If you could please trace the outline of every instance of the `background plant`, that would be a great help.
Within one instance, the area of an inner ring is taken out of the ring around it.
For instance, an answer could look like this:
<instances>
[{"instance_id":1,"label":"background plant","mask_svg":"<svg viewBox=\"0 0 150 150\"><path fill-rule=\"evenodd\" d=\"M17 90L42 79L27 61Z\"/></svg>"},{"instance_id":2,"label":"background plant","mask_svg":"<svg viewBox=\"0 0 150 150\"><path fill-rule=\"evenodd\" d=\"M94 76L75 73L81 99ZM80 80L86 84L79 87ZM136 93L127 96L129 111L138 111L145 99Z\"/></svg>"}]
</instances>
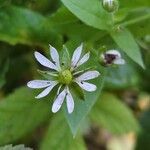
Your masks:
<instances>
[{"instance_id":1,"label":"background plant","mask_svg":"<svg viewBox=\"0 0 150 150\"><path fill-rule=\"evenodd\" d=\"M92 137L90 133L92 128L104 129L110 134L114 136L120 136L132 132L137 136L136 149L142 149L147 150L150 148L149 141L150 121L149 116L150 86L149 82L150 76L150 20L150 4L149 0L124 0L120 1L119 10L112 14L106 11L102 6L102 0L42 0L23 0L19 1L15 0L0 0L0 93L0 145L5 147L6 143L16 145L22 143L35 149L46 150L60 150L87 149L90 145L88 141L88 134ZM37 95L38 91L33 92L26 87L27 81L40 77L36 70L38 64L34 61L33 52L36 50L41 52L48 56L49 54L48 45L51 44L61 52L63 43L67 46L71 55L74 49L83 41L85 51L90 49L93 56L88 63L98 68L101 73L101 78L94 81L97 85L98 89L94 94L85 93L85 101L79 100L77 95L76 102L76 108L73 114L69 115L65 112L65 108L60 112L56 114L52 114L50 110L52 103L53 95L48 96L40 101L35 100L34 96ZM105 49L116 49L120 50L123 56L126 61L126 65L114 67L103 67L98 62L99 57L96 57ZM15 149L9 144L7 149ZM108 143L102 143L106 148Z\"/></svg>"}]
</instances>

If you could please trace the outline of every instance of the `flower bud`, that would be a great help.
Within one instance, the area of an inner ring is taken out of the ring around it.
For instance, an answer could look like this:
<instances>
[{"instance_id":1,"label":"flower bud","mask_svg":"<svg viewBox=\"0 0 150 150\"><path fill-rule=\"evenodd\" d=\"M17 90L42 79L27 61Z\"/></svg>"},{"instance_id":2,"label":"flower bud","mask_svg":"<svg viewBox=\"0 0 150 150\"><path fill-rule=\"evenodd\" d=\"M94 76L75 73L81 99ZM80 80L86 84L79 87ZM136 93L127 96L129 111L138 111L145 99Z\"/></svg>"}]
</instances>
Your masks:
<instances>
[{"instance_id":1,"label":"flower bud","mask_svg":"<svg viewBox=\"0 0 150 150\"><path fill-rule=\"evenodd\" d=\"M109 12L113 12L117 11L119 7L119 3L118 0L103 0L102 3L104 9Z\"/></svg>"},{"instance_id":2,"label":"flower bud","mask_svg":"<svg viewBox=\"0 0 150 150\"><path fill-rule=\"evenodd\" d=\"M114 64L118 65L122 65L125 64L125 60L123 59L122 58L120 53L116 50L109 50L105 52L100 55L100 63L104 66L109 66Z\"/></svg>"}]
</instances>

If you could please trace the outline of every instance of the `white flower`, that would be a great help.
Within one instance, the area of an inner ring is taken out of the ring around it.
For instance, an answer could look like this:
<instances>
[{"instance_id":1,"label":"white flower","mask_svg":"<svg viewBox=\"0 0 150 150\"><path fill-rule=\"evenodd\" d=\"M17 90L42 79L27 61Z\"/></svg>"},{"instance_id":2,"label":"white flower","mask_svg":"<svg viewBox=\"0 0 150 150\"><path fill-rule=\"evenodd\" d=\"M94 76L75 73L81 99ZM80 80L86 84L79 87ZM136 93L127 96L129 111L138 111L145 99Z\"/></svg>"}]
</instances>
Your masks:
<instances>
[{"instance_id":1,"label":"white flower","mask_svg":"<svg viewBox=\"0 0 150 150\"><path fill-rule=\"evenodd\" d=\"M106 51L106 52L101 54L100 56L100 60L101 60L103 64L104 62L104 65L113 65L111 64L121 65L125 64L125 61L121 56L120 52L116 50L110 50Z\"/></svg>"},{"instance_id":2,"label":"white flower","mask_svg":"<svg viewBox=\"0 0 150 150\"><path fill-rule=\"evenodd\" d=\"M73 82L77 84L83 89L87 91L91 92L96 90L96 86L92 83L88 83L87 80L90 80L95 78L99 76L101 74L97 71L76 71L76 69L88 60L90 56L89 52L84 55L81 58L83 46L82 43L74 52L71 60L69 68L65 69L62 67L60 62L59 55L57 51L54 47L50 46L50 53L52 61L51 61L44 56L38 52L34 52L35 57L40 64L48 68L52 71L53 69L53 73L50 73L50 75L55 77L55 79L53 80L33 80L28 82L27 85L30 88L37 89L41 88L45 88L40 94L34 97L38 99L44 97L50 93L54 87L58 85L57 95L52 107L52 112L55 113L60 109L64 100L66 99L67 109L68 109L68 113L72 113L74 109L74 101L71 93L69 89L69 87Z\"/></svg>"}]
</instances>

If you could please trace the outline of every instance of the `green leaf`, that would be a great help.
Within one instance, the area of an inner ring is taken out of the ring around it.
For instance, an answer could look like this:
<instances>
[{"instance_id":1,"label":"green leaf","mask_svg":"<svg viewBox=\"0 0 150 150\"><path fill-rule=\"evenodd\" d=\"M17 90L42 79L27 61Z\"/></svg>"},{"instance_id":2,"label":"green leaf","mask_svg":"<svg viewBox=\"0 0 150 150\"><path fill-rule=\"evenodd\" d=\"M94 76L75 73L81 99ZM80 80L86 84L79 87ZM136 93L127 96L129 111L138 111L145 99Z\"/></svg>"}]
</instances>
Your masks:
<instances>
[{"instance_id":1,"label":"green leaf","mask_svg":"<svg viewBox=\"0 0 150 150\"><path fill-rule=\"evenodd\" d=\"M114 40L123 51L134 61L142 67L144 68L146 66L144 66L142 58L139 47L136 42L132 34L126 29L120 29L119 31L115 31L111 33L111 35Z\"/></svg>"},{"instance_id":2,"label":"green leaf","mask_svg":"<svg viewBox=\"0 0 150 150\"><path fill-rule=\"evenodd\" d=\"M0 145L1 145L15 141L24 136L28 133L31 132L37 127L49 118L50 118L50 114L49 105L47 102L48 101L41 100L43 101L38 101L33 97L35 97L35 93L28 89L24 87L22 87L4 99L0 101Z\"/></svg>"},{"instance_id":3,"label":"green leaf","mask_svg":"<svg viewBox=\"0 0 150 150\"><path fill-rule=\"evenodd\" d=\"M94 92L85 92L85 101L84 101L75 95L73 95L75 102L75 107L73 113L69 114L68 113L67 111L65 113L66 117L72 132L74 136L76 135L77 131L80 126L81 122L83 121L90 111L92 107L98 98L101 92L102 86L103 88L104 79L104 75L103 75L98 78L94 80L96 81L92 82L97 85L97 90ZM64 109L66 110L68 109Z\"/></svg>"},{"instance_id":4,"label":"green leaf","mask_svg":"<svg viewBox=\"0 0 150 150\"><path fill-rule=\"evenodd\" d=\"M115 90L114 89L120 90L132 87L134 86L135 88L139 82L139 77L135 69L135 68L128 64L124 64L126 65L121 65L116 67L112 67L108 68L107 77L106 75L105 84L105 88L108 89L113 90L111 89Z\"/></svg>"},{"instance_id":5,"label":"green leaf","mask_svg":"<svg viewBox=\"0 0 150 150\"><path fill-rule=\"evenodd\" d=\"M78 18L73 15L66 7L62 6L54 13L54 14L49 17L49 20L53 27L54 25L56 28L62 26L60 25L64 25L77 22L79 21Z\"/></svg>"},{"instance_id":6,"label":"green leaf","mask_svg":"<svg viewBox=\"0 0 150 150\"><path fill-rule=\"evenodd\" d=\"M101 1L97 0L65 0L61 0L66 7L76 16L81 20L88 25L92 26L99 29L105 30L109 30L112 25L112 18L110 14L105 11L102 7L102 5Z\"/></svg>"},{"instance_id":7,"label":"green leaf","mask_svg":"<svg viewBox=\"0 0 150 150\"><path fill-rule=\"evenodd\" d=\"M90 116L92 120L101 126L105 128L109 131L115 134L123 134L127 132L134 131L136 132L140 130L139 125L129 108L124 104L117 99L114 95L107 93L103 93L100 98L95 105L91 112Z\"/></svg>"},{"instance_id":8,"label":"green leaf","mask_svg":"<svg viewBox=\"0 0 150 150\"><path fill-rule=\"evenodd\" d=\"M69 89L73 92L74 92L75 95L79 97L79 99L84 100L85 100L85 95L83 90L76 84L72 84L71 88Z\"/></svg>"},{"instance_id":9,"label":"green leaf","mask_svg":"<svg viewBox=\"0 0 150 150\"><path fill-rule=\"evenodd\" d=\"M46 136L43 141L41 146L40 150L86 150L83 140L81 137L82 136L79 136L75 138L73 138L71 132L67 129L69 128L67 122L65 122L65 119L61 113L61 112L54 116L54 117L51 121L51 123L49 127L48 132L47 131Z\"/></svg>"},{"instance_id":10,"label":"green leaf","mask_svg":"<svg viewBox=\"0 0 150 150\"><path fill-rule=\"evenodd\" d=\"M0 21L1 19L0 26L0 40L3 41L7 42L11 44L16 44L18 43L30 45L42 45L42 46L49 43L49 41L54 41L56 40L56 36L53 32L50 24L46 18L39 14L28 9L18 7L9 5L10 6L5 7L0 9Z\"/></svg>"},{"instance_id":11,"label":"green leaf","mask_svg":"<svg viewBox=\"0 0 150 150\"><path fill-rule=\"evenodd\" d=\"M14 146L10 145L5 145L7 146L0 147L0 150L33 150L30 148L25 148L25 146L23 145L18 145Z\"/></svg>"},{"instance_id":12,"label":"green leaf","mask_svg":"<svg viewBox=\"0 0 150 150\"><path fill-rule=\"evenodd\" d=\"M136 26L136 24L139 23L146 21L144 20L149 20L150 18L150 8L146 7L142 7L142 8L133 9L132 12L130 9L130 12L126 18L126 20L119 25L123 26L127 26L134 25L135 28ZM149 24L147 21L146 24Z\"/></svg>"},{"instance_id":13,"label":"green leaf","mask_svg":"<svg viewBox=\"0 0 150 150\"><path fill-rule=\"evenodd\" d=\"M64 7L60 7L54 14L49 17L49 21L52 26L58 34L63 35L65 35L65 38L67 38L73 41L77 40L79 44L80 43L84 41L94 41L98 39L104 35L105 31L100 30L84 24L80 22L80 20L71 13L68 9Z\"/></svg>"}]
</instances>

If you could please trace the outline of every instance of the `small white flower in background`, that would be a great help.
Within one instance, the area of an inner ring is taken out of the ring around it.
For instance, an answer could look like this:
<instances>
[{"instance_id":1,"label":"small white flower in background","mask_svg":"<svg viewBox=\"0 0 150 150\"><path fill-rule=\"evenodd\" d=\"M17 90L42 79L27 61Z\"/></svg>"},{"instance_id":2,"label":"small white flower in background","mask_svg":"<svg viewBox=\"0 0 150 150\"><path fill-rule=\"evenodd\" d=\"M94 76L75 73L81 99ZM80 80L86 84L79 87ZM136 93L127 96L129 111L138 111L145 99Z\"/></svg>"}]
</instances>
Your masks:
<instances>
[{"instance_id":1,"label":"small white flower in background","mask_svg":"<svg viewBox=\"0 0 150 150\"><path fill-rule=\"evenodd\" d=\"M69 67L65 70L60 62L60 60L59 55L57 51L54 47L50 46L50 52L51 58L52 60L47 59L47 58L38 52L34 52L35 57L40 64L54 71L49 75L56 77L55 78L54 80L33 80L28 82L27 85L30 88L36 89L45 88L39 95L34 98L38 98L37 99L47 96L57 84L58 86L59 84L56 97L52 106L52 112L55 113L60 109L64 100L66 99L67 109L68 109L68 113L72 113L74 109L74 101L71 93L69 89L70 84L73 82L77 84L83 89L89 92L95 91L97 87L93 84L85 81L93 79L99 76L100 74L99 72L95 70L89 71L76 71L77 68L83 64L88 60L90 56L89 52L84 55L81 58L83 46L82 44L74 51Z\"/></svg>"},{"instance_id":2,"label":"small white flower in background","mask_svg":"<svg viewBox=\"0 0 150 150\"><path fill-rule=\"evenodd\" d=\"M102 63L106 66L113 65L111 64L121 65L125 64L125 61L121 56L120 52L116 50L109 50L105 52L100 55L100 59Z\"/></svg>"}]
</instances>

